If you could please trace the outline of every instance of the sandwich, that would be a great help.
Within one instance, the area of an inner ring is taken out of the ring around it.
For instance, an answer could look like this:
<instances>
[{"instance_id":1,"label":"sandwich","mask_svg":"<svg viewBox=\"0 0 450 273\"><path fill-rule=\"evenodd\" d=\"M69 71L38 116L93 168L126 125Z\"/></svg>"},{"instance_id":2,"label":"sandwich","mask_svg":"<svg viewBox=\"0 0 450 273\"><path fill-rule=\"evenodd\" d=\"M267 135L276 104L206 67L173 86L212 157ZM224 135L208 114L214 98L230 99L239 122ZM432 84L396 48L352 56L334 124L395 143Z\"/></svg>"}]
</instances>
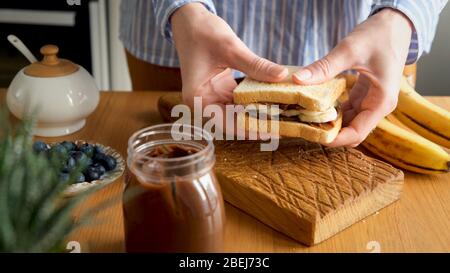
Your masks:
<instances>
[{"instance_id":1,"label":"sandwich","mask_svg":"<svg viewBox=\"0 0 450 273\"><path fill-rule=\"evenodd\" d=\"M246 130L252 132L258 132L261 128L265 128L269 132L274 125L277 125L280 137L297 137L305 139L309 141L324 144L332 142L335 138L341 128L342 122L342 112L338 100L346 89L346 80L342 77L335 78L327 82L317 85L301 85L297 84L292 81L292 74L297 71L300 67L288 66L289 74L283 81L275 83L260 82L247 77L236 87L233 93L233 99L235 104L247 106L244 114L238 115L240 122L244 125ZM278 109L271 107L273 105L277 105ZM263 115L264 119L260 119Z\"/></svg>"}]
</instances>

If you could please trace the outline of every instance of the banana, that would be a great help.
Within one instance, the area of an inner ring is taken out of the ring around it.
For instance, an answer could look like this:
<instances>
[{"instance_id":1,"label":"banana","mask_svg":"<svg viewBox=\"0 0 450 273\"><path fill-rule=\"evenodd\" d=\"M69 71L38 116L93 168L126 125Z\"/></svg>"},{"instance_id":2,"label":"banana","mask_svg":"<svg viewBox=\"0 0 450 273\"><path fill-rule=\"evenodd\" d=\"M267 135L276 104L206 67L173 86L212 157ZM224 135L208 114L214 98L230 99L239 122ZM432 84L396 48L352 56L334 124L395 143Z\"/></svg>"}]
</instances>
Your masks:
<instances>
[{"instance_id":1,"label":"banana","mask_svg":"<svg viewBox=\"0 0 450 273\"><path fill-rule=\"evenodd\" d=\"M387 120L395 125L399 126L399 127L404 129L410 132L415 133L412 129L408 127L399 120L395 115L392 113L385 117Z\"/></svg>"},{"instance_id":2,"label":"banana","mask_svg":"<svg viewBox=\"0 0 450 273\"><path fill-rule=\"evenodd\" d=\"M450 112L430 102L416 92L412 86L407 82L406 78L402 78L399 96L398 104L393 114L398 120L422 136L434 142L447 148L450 148Z\"/></svg>"},{"instance_id":3,"label":"banana","mask_svg":"<svg viewBox=\"0 0 450 273\"><path fill-rule=\"evenodd\" d=\"M366 139L362 144L365 148L389 162L401 168L414 172L428 174L444 173L449 171L450 167L450 155L442 148L438 145L422 137L396 125L384 118L379 123L372 133Z\"/></svg>"},{"instance_id":4,"label":"banana","mask_svg":"<svg viewBox=\"0 0 450 273\"><path fill-rule=\"evenodd\" d=\"M429 140L433 141L435 143L447 148L450 148L450 139L437 134L419 125L415 122L409 117L401 112L397 111L396 110L393 114L396 118L409 128L413 130L413 131Z\"/></svg>"},{"instance_id":5,"label":"banana","mask_svg":"<svg viewBox=\"0 0 450 273\"><path fill-rule=\"evenodd\" d=\"M301 109L299 110L299 114L298 116L301 121L306 122L312 122L325 123L331 121L336 120L338 116L337 110L333 107L329 108L329 109L322 112L308 111L310 110Z\"/></svg>"}]
</instances>

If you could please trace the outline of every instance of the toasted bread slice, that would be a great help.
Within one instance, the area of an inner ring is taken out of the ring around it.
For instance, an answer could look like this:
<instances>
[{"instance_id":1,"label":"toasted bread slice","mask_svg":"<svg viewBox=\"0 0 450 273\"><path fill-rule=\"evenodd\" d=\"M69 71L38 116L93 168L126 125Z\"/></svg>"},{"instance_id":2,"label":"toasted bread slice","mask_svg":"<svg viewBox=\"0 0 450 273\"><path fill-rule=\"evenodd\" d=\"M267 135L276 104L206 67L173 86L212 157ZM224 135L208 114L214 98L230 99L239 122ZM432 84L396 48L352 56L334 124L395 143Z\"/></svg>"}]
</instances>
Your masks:
<instances>
[{"instance_id":1,"label":"toasted bread slice","mask_svg":"<svg viewBox=\"0 0 450 273\"><path fill-rule=\"evenodd\" d=\"M297 121L290 121L283 118L279 120L261 120L251 116L247 112L246 114L238 115L238 119L242 119L239 124L245 124L245 130L252 132L258 132L260 128L264 128L266 132L270 132L273 124L277 123L279 130L279 136L284 137L292 137L296 138L299 137L309 141L324 144L330 143L335 139L341 128L342 124L342 111L338 108L338 118L332 122L322 123L304 123Z\"/></svg>"},{"instance_id":2,"label":"toasted bread slice","mask_svg":"<svg viewBox=\"0 0 450 273\"><path fill-rule=\"evenodd\" d=\"M318 111L323 111L333 106L337 100L346 89L346 78L340 77L318 85L298 85L292 81L292 74L300 68L293 66L287 66L289 73L286 79L281 82L275 83L260 82L247 77L234 89L233 98L235 104L246 104L262 102L286 104L297 104L309 110Z\"/></svg>"}]
</instances>

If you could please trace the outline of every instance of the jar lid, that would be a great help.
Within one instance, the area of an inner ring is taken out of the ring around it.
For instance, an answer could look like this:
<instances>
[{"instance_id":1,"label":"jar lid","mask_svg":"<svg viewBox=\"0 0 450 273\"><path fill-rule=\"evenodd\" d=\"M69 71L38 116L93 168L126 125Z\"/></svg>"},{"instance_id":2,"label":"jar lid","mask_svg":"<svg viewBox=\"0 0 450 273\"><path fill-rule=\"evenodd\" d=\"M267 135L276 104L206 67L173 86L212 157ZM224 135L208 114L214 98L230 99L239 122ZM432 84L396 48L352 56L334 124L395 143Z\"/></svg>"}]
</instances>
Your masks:
<instances>
[{"instance_id":1,"label":"jar lid","mask_svg":"<svg viewBox=\"0 0 450 273\"><path fill-rule=\"evenodd\" d=\"M59 52L59 48L55 45L45 45L39 50L44 57L40 62L36 62L31 64L25 68L24 73L27 75L37 77L56 77L63 76L71 74L75 72L79 69L79 66L70 61L65 59L61 59L57 57L57 53Z\"/></svg>"}]
</instances>

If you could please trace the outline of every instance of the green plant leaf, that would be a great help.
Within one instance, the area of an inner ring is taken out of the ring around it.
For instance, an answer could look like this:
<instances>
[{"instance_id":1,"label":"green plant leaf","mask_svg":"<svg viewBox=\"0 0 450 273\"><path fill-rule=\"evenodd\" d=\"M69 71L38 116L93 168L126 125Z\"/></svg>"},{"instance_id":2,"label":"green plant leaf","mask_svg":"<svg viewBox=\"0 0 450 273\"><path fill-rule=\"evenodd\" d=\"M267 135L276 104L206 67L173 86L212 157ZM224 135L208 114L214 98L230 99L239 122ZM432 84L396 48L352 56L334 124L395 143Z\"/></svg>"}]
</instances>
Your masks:
<instances>
[{"instance_id":1,"label":"green plant leaf","mask_svg":"<svg viewBox=\"0 0 450 273\"><path fill-rule=\"evenodd\" d=\"M82 224L90 222L90 218L98 211L109 206L117 201L103 202L89 211L78 221L74 223L73 214L74 208L88 196L99 189L93 188L70 199L63 199L62 195L67 186L73 182L82 170L78 169L71 172L69 181L65 182L59 181L58 173L60 169L61 159L55 158L49 159L45 156L34 153L32 147L32 137L31 133L34 123L32 119L26 119L15 126L11 126L5 110L1 108L0 113L0 252L48 252L65 250L61 244L67 236Z\"/></svg>"}]
</instances>

